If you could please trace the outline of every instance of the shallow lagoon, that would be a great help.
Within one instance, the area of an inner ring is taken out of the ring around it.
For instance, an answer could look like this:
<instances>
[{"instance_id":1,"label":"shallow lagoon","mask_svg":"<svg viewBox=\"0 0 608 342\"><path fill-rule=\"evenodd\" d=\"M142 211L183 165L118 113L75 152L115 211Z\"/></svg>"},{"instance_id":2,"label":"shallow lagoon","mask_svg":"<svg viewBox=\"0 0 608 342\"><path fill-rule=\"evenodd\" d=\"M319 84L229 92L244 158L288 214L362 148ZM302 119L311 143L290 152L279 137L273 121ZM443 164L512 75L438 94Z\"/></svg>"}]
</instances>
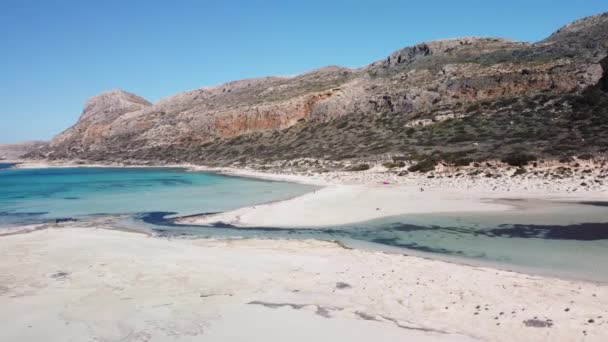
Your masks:
<instances>
[{"instance_id":1,"label":"shallow lagoon","mask_svg":"<svg viewBox=\"0 0 608 342\"><path fill-rule=\"evenodd\" d=\"M515 208L510 211L486 213L479 212L396 216L356 224L312 229L242 228L220 225L213 227L179 226L172 223L171 216L224 211L246 206L284 199L312 191L315 187L306 185L226 176L211 173L191 172L179 169L137 168L64 168L66 169L0 170L0 225L22 224L57 218L74 217L82 219L95 214L132 214L126 219L120 219L120 224L137 229L153 230L161 235L186 237L246 237L338 240L348 246L411 254L467 263L496 265L505 269L525 270L556 275L608 282L608 206L604 203L560 203L537 201L504 200Z\"/></svg>"},{"instance_id":2,"label":"shallow lagoon","mask_svg":"<svg viewBox=\"0 0 608 342\"><path fill-rule=\"evenodd\" d=\"M205 212L216 212L298 196L315 188L307 185L219 175L211 173L191 172L182 169L158 168L49 168L47 169L12 169L0 171L0 220L18 222L20 218L41 219L76 217L85 215L135 213L159 211L168 211L183 215Z\"/></svg>"},{"instance_id":3,"label":"shallow lagoon","mask_svg":"<svg viewBox=\"0 0 608 342\"><path fill-rule=\"evenodd\" d=\"M313 239L338 241L349 247L400 253L468 264L496 267L503 269L603 282L608 282L608 208L604 207L566 203L557 206L547 203L548 208L542 208L545 214L554 209L557 216L544 223L539 222L543 217L534 217L534 211L522 213L521 209L493 214L487 213L463 213L412 215L391 217L354 224L322 228L300 229L287 228L281 229L267 227L239 228L222 225L210 227L174 225L171 220L163 219L162 212L143 216L144 225L162 235L189 237L239 237L262 238ZM589 217L595 217L601 223L585 223ZM572 213L582 208L586 208L576 214Z\"/></svg>"}]
</instances>

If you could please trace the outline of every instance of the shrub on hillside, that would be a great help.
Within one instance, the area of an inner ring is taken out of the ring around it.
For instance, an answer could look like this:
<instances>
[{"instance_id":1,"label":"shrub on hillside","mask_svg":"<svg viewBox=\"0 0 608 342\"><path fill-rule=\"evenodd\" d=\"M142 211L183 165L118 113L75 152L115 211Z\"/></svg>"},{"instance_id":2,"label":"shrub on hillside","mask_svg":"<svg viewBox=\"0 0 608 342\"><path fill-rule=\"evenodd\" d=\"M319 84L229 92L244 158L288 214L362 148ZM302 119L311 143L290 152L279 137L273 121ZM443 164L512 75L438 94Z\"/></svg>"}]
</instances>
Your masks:
<instances>
[{"instance_id":1,"label":"shrub on hillside","mask_svg":"<svg viewBox=\"0 0 608 342\"><path fill-rule=\"evenodd\" d=\"M435 170L435 166L436 162L433 158L427 158L423 160L414 165L413 165L408 168L408 171L413 172L420 172L422 173Z\"/></svg>"},{"instance_id":2,"label":"shrub on hillside","mask_svg":"<svg viewBox=\"0 0 608 342\"><path fill-rule=\"evenodd\" d=\"M347 171L363 171L371 169L369 168L371 167L367 164L360 164L352 166L348 168L347 167Z\"/></svg>"},{"instance_id":3,"label":"shrub on hillside","mask_svg":"<svg viewBox=\"0 0 608 342\"><path fill-rule=\"evenodd\" d=\"M527 165L528 163L537 159L535 155L528 154L521 152L516 152L508 155L504 157L501 161L510 165L519 167Z\"/></svg>"},{"instance_id":4,"label":"shrub on hillside","mask_svg":"<svg viewBox=\"0 0 608 342\"><path fill-rule=\"evenodd\" d=\"M386 162L382 164L385 167L390 169L391 168L404 167L405 165L406 164L402 161L398 161L400 162Z\"/></svg>"},{"instance_id":5,"label":"shrub on hillside","mask_svg":"<svg viewBox=\"0 0 608 342\"><path fill-rule=\"evenodd\" d=\"M459 134L451 138L446 142L450 143L454 143L471 141L475 139L475 137L469 134L463 133L461 134Z\"/></svg>"},{"instance_id":6,"label":"shrub on hillside","mask_svg":"<svg viewBox=\"0 0 608 342\"><path fill-rule=\"evenodd\" d=\"M475 103L470 105L465 109L466 113L469 113L477 111L480 109L480 105L479 103Z\"/></svg>"},{"instance_id":7,"label":"shrub on hillside","mask_svg":"<svg viewBox=\"0 0 608 342\"><path fill-rule=\"evenodd\" d=\"M469 166L473 161L473 159L471 158L460 158L454 160L453 163L456 166Z\"/></svg>"},{"instance_id":8,"label":"shrub on hillside","mask_svg":"<svg viewBox=\"0 0 608 342\"><path fill-rule=\"evenodd\" d=\"M513 176L518 176L526 173L527 171L524 167L520 167L514 172Z\"/></svg>"}]
</instances>

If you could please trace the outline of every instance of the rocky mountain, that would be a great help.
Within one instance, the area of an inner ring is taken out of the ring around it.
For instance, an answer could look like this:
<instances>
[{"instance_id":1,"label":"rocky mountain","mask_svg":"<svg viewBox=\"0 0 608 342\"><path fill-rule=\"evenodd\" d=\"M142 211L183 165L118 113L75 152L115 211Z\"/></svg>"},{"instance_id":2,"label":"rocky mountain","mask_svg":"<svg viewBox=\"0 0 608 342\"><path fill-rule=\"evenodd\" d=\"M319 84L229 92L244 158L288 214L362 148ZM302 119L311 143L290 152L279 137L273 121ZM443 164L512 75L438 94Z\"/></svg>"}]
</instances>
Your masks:
<instances>
[{"instance_id":1,"label":"rocky mountain","mask_svg":"<svg viewBox=\"0 0 608 342\"><path fill-rule=\"evenodd\" d=\"M10 144L0 144L0 160L18 160L23 156L29 153L33 153L38 154L40 150L44 149L47 145L47 142L41 141L29 141L25 142Z\"/></svg>"},{"instance_id":2,"label":"rocky mountain","mask_svg":"<svg viewBox=\"0 0 608 342\"><path fill-rule=\"evenodd\" d=\"M560 158L573 154L606 154L608 121L606 93L608 86L608 12L576 21L560 29L546 39L535 43L516 42L505 39L470 37L427 42L395 51L386 58L357 69L330 66L292 77L271 77L242 80L180 93L152 104L138 96L119 90L103 93L88 100L78 122L54 138L46 149L28 156L52 159L82 159L94 161L185 162L220 165L257 161L290 160L308 157L327 160L360 159L400 155L413 159L459 161L498 159L522 150L540 157Z\"/></svg>"}]
</instances>

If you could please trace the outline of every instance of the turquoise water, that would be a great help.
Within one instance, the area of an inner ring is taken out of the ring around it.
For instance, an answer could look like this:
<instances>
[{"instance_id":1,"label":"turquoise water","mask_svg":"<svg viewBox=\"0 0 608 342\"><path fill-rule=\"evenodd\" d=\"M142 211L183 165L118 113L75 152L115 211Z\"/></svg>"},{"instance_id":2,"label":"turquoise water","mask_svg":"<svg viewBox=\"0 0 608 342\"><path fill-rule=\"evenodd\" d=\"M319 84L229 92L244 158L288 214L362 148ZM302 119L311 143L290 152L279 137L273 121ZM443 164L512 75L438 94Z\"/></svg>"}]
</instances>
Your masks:
<instances>
[{"instance_id":1,"label":"turquoise water","mask_svg":"<svg viewBox=\"0 0 608 342\"><path fill-rule=\"evenodd\" d=\"M378 249L468 263L497 265L502 268L536 272L608 282L608 202L579 203L559 203L536 201L508 201L515 207L511 211L488 213L481 212L395 216L356 224L310 229L285 229L265 227L239 228L223 225L208 227L175 225L170 218L177 215L217 212L293 197L314 190L312 186L218 175L211 173L189 172L178 169L132 168L67 168L26 170L6 169L0 171L0 227L60 218L88 219L88 215L103 214L129 214L126 219L117 217L116 223L127 227L154 230L160 235L190 237L246 237L337 240L354 247Z\"/></svg>"},{"instance_id":2,"label":"turquoise water","mask_svg":"<svg viewBox=\"0 0 608 342\"><path fill-rule=\"evenodd\" d=\"M182 215L229 210L244 206L294 197L310 191L315 188L307 185L224 176L211 173L188 172L181 169L133 168L53 168L51 169L10 169L0 171L0 224L15 223L25 220L61 218L98 214L122 214L160 211L171 212Z\"/></svg>"},{"instance_id":3,"label":"turquoise water","mask_svg":"<svg viewBox=\"0 0 608 342\"><path fill-rule=\"evenodd\" d=\"M0 161L0 170L9 168L14 166L15 165L17 164L13 163L1 163Z\"/></svg>"},{"instance_id":4,"label":"turquoise water","mask_svg":"<svg viewBox=\"0 0 608 342\"><path fill-rule=\"evenodd\" d=\"M484 265L510 270L603 282L608 282L608 207L564 203L555 207L549 206L556 216L548 218L546 224L539 222L544 218L535 216L535 212L523 213L519 210L492 214L488 213L476 213L417 215L399 216L340 226L310 229L281 229L265 227L249 228L239 228L226 226L208 227L175 225L169 220L163 220L161 215L146 220L148 227L162 234L172 236L278 238L335 240L351 247L393 252L477 265ZM587 218L595 218L601 223L591 223ZM580 223L562 223L566 221Z\"/></svg>"}]
</instances>

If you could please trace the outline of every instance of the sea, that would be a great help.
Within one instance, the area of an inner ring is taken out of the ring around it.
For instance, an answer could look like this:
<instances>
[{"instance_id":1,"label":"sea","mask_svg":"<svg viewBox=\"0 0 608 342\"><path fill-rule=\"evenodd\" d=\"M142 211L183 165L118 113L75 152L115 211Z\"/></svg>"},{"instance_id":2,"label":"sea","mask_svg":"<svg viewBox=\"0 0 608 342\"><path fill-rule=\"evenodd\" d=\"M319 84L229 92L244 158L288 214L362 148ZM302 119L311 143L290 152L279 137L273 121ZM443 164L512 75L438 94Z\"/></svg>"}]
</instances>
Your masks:
<instances>
[{"instance_id":1,"label":"sea","mask_svg":"<svg viewBox=\"0 0 608 342\"><path fill-rule=\"evenodd\" d=\"M208 226L178 225L173 222L174 217L227 211L242 207L288 199L319 189L311 185L231 176L208 172L195 172L179 168L60 168L26 169L12 168L13 164L0 164L0 229L30 224L71 221L84 223L103 218L108 219L122 229L146 230L161 238L199 238L203 237L224 238L315 239L338 242L348 248L358 248L420 256L453 262L608 283L608 201L558 202L518 199L503 199L514 209L501 212L475 212L404 215L339 226L300 228L263 227L241 228L223 224Z\"/></svg>"}]
</instances>

